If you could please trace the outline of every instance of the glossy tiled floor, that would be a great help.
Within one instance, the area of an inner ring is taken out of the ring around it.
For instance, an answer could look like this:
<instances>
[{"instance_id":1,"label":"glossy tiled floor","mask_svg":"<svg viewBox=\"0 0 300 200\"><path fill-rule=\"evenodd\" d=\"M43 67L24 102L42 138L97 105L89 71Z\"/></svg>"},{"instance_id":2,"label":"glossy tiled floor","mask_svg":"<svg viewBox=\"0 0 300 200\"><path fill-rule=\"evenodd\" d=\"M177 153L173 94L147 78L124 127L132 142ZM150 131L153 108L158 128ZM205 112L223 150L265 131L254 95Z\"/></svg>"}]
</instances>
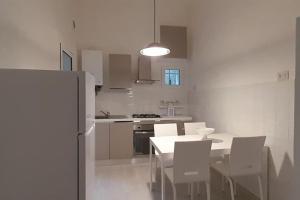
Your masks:
<instances>
[{"instance_id":1,"label":"glossy tiled floor","mask_svg":"<svg viewBox=\"0 0 300 200\"><path fill-rule=\"evenodd\" d=\"M97 178L96 182L97 194L97 200L120 200L124 199L133 200L161 200L159 173L156 181L154 184L154 188L151 193L149 189L149 172L148 159L139 158L140 159L105 162L97 163L96 170L96 174ZM229 190L228 186L223 193L220 188L220 177L217 173L212 171L211 176L213 182L212 187L212 200L230 200ZM177 188L177 200L186 200L191 198L187 194L187 185L179 185ZM236 200L258 200L247 192L239 188ZM166 180L166 200L173 200L172 192L170 183ZM206 199L205 188L201 186L201 195L195 195L195 200Z\"/></svg>"}]
</instances>

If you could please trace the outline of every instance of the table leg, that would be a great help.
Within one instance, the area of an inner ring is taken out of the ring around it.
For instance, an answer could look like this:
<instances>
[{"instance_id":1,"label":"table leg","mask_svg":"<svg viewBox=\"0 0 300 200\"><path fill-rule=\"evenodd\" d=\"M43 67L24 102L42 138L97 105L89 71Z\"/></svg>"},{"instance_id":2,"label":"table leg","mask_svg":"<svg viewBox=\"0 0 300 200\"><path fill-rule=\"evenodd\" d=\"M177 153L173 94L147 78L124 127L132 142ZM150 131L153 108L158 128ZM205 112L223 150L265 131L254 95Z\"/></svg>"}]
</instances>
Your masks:
<instances>
[{"instance_id":1,"label":"table leg","mask_svg":"<svg viewBox=\"0 0 300 200\"><path fill-rule=\"evenodd\" d=\"M165 181L164 166L164 161L163 157L159 157L162 159L160 159L161 167L161 193L162 197L161 200L164 200L165 198L164 199L165 195Z\"/></svg>"},{"instance_id":2,"label":"table leg","mask_svg":"<svg viewBox=\"0 0 300 200\"><path fill-rule=\"evenodd\" d=\"M152 169L153 171L152 162L152 144L150 140L150 151L149 158L150 172L150 191L152 191Z\"/></svg>"}]
</instances>

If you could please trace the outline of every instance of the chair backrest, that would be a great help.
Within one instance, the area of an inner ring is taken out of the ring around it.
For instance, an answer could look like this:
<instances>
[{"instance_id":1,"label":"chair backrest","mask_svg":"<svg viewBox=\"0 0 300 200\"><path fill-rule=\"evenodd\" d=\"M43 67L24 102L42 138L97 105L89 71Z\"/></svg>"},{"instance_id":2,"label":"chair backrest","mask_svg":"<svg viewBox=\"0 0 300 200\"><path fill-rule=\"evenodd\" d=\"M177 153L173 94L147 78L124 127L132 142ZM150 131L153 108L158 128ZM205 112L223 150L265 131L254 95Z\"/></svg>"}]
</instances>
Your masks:
<instances>
[{"instance_id":1,"label":"chair backrest","mask_svg":"<svg viewBox=\"0 0 300 200\"><path fill-rule=\"evenodd\" d=\"M176 122L171 124L154 124L154 133L155 137L168 136L174 136L178 135L177 126Z\"/></svg>"},{"instance_id":2,"label":"chair backrest","mask_svg":"<svg viewBox=\"0 0 300 200\"><path fill-rule=\"evenodd\" d=\"M210 156L212 141L210 140L203 141L197 141L175 142L174 153L174 183L189 183L205 181L209 181L210 174L209 171L209 166Z\"/></svg>"},{"instance_id":3,"label":"chair backrest","mask_svg":"<svg viewBox=\"0 0 300 200\"><path fill-rule=\"evenodd\" d=\"M197 129L202 129L206 128L206 123L204 122L191 122L187 123L184 123L185 133L185 135L197 135L198 133L197 134Z\"/></svg>"},{"instance_id":4,"label":"chair backrest","mask_svg":"<svg viewBox=\"0 0 300 200\"><path fill-rule=\"evenodd\" d=\"M266 138L265 136L260 136L258 137L245 137L233 138L229 162L230 162L230 175L233 176L240 176L245 175L258 174L262 172L262 160L263 150Z\"/></svg>"}]
</instances>

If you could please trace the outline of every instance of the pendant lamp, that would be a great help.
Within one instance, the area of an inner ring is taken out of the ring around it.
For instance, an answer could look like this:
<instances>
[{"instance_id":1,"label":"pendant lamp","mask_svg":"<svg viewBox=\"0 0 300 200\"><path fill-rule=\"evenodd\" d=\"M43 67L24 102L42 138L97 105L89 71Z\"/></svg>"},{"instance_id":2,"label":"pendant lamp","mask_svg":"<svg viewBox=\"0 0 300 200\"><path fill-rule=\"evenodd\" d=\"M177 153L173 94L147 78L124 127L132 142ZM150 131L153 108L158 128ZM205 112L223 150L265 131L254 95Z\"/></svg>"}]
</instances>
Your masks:
<instances>
[{"instance_id":1,"label":"pendant lamp","mask_svg":"<svg viewBox=\"0 0 300 200\"><path fill-rule=\"evenodd\" d=\"M151 43L141 50L140 51L141 54L145 56L162 56L166 55L170 53L170 49L162 45L158 42L156 40L156 0L154 0L154 41L155 42Z\"/></svg>"}]
</instances>

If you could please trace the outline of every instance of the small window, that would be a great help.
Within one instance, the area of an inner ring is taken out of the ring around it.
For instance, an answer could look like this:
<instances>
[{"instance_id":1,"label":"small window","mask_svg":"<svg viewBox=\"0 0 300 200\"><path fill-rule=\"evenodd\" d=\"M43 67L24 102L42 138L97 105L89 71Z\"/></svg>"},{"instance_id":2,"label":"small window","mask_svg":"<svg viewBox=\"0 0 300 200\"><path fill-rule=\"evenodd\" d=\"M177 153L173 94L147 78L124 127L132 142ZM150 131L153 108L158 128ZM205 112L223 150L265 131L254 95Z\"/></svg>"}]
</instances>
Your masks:
<instances>
[{"instance_id":1,"label":"small window","mask_svg":"<svg viewBox=\"0 0 300 200\"><path fill-rule=\"evenodd\" d=\"M180 70L178 69L165 69L164 73L165 81L165 85L172 86L180 86Z\"/></svg>"}]
</instances>

